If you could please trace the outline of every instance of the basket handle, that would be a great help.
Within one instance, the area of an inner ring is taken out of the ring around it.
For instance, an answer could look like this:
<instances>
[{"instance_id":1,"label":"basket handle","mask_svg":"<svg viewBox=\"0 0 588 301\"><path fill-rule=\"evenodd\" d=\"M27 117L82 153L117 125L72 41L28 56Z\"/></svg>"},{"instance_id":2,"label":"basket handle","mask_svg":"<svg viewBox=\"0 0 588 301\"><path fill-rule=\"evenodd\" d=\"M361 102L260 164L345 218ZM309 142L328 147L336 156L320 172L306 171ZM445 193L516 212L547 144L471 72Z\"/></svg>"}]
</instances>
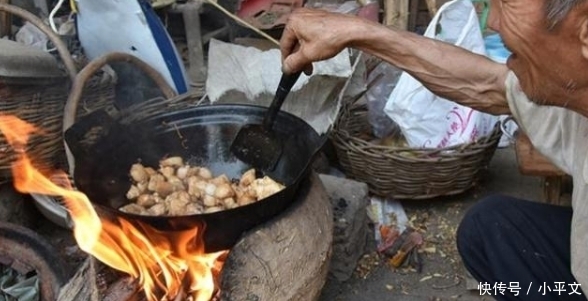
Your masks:
<instances>
[{"instance_id":1,"label":"basket handle","mask_svg":"<svg viewBox=\"0 0 588 301\"><path fill-rule=\"evenodd\" d=\"M109 63L116 62L128 62L133 64L154 81L166 99L177 96L175 90L171 87L160 73L152 67L140 59L130 54L118 52L112 52L101 56L93 60L89 63L78 73L73 82L72 87L65 106L62 132L66 137L68 129L73 126L75 122L78 105L86 83L96 72ZM75 162L73 154L67 142L65 142L65 148L67 160L70 170L70 175L73 175L73 171L75 166Z\"/></svg>"},{"instance_id":2,"label":"basket handle","mask_svg":"<svg viewBox=\"0 0 588 301\"><path fill-rule=\"evenodd\" d=\"M10 4L0 3L0 11L15 15L31 23L44 33L56 48L64 65L71 82L73 82L76 76L77 72L73 59L67 47L58 34L57 34L40 19L35 15L19 7Z\"/></svg>"},{"instance_id":3,"label":"basket handle","mask_svg":"<svg viewBox=\"0 0 588 301\"><path fill-rule=\"evenodd\" d=\"M63 127L64 132L75 123L75 120L78 106L84 88L86 83L95 73L106 65L113 62L128 62L132 63L152 79L161 91L165 98L171 98L177 95L176 94L175 90L170 86L159 72L149 65L140 59L130 54L118 52L112 52L101 56L93 60L89 63L79 72L75 78L68 98L65 107Z\"/></svg>"}]
</instances>

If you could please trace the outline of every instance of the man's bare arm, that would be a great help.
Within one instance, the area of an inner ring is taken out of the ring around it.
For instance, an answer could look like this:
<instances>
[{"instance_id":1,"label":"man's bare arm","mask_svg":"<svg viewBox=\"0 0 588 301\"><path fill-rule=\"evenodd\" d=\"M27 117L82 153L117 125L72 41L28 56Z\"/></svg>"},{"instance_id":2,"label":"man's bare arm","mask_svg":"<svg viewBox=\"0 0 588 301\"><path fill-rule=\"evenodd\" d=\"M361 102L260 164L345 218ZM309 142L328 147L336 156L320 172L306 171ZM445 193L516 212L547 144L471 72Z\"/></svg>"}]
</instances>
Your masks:
<instances>
[{"instance_id":1,"label":"man's bare arm","mask_svg":"<svg viewBox=\"0 0 588 301\"><path fill-rule=\"evenodd\" d=\"M504 64L497 63L484 56L475 54L462 48L450 44L420 36L409 32L390 29L378 24L366 24L367 27L373 27L365 34L352 41L350 46L372 54L409 73L435 94L481 111L497 115L510 113L506 99L505 88L505 81L508 69Z\"/></svg>"},{"instance_id":2,"label":"man's bare arm","mask_svg":"<svg viewBox=\"0 0 588 301\"><path fill-rule=\"evenodd\" d=\"M407 72L420 81L431 91L440 96L481 111L499 115L510 113L505 93L505 81L508 69L505 65L494 62L484 56L478 55L453 45L405 31L391 29L380 24L349 15L329 13L325 11L308 9L300 9L291 14L281 39L281 47L284 72L291 72L301 70L310 71L312 62L331 58L346 47L352 47L374 55Z\"/></svg>"}]
</instances>

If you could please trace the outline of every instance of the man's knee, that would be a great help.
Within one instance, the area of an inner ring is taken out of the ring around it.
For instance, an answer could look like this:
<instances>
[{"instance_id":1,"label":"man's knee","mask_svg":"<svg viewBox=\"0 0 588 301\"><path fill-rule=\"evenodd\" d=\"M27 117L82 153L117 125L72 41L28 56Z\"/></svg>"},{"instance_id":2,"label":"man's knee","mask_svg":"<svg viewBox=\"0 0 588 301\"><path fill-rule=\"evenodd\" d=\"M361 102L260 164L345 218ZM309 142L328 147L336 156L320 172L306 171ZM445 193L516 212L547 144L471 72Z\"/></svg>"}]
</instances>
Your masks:
<instances>
[{"instance_id":1,"label":"man's knee","mask_svg":"<svg viewBox=\"0 0 588 301\"><path fill-rule=\"evenodd\" d=\"M492 231L490 228L504 218L502 215L508 211L508 208L512 201L510 197L499 195L491 195L480 200L469 209L458 226L457 233L457 247L461 254L466 246L469 250L476 249L481 246L483 238L489 234L488 231Z\"/></svg>"}]
</instances>

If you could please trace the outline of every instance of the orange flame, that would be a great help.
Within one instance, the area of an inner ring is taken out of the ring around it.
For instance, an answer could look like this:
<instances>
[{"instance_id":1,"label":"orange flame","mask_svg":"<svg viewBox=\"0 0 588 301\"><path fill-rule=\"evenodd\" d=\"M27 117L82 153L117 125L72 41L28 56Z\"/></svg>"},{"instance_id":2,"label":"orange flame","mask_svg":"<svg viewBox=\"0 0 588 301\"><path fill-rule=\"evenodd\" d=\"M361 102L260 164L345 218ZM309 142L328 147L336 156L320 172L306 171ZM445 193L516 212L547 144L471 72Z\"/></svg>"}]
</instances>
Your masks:
<instances>
[{"instance_id":1,"label":"orange flame","mask_svg":"<svg viewBox=\"0 0 588 301\"><path fill-rule=\"evenodd\" d=\"M149 301L163 300L157 294L163 294L163 299L172 299L182 294L190 296L196 301L209 301L217 291L217 281L227 251L205 254L202 236L203 226L191 230L174 232L160 232L146 225L140 225L139 229L129 222L120 218L116 220L101 219L96 212L85 194L72 189L65 172L59 170L53 178L56 184L33 167L25 152L19 152L12 168L15 188L23 193L33 193L62 197L74 223L74 236L79 247L108 266L126 273L138 279ZM0 130L15 150L23 149L31 134L38 131L36 127L13 116L0 116Z\"/></svg>"}]
</instances>

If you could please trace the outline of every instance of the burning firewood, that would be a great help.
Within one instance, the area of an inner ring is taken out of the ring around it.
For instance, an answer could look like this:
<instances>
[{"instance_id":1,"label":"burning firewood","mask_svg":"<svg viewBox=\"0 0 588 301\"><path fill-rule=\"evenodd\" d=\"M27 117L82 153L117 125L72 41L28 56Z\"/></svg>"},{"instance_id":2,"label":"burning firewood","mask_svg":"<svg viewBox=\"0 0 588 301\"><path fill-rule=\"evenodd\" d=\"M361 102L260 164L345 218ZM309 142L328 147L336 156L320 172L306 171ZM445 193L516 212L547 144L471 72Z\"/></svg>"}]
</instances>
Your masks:
<instances>
[{"instance_id":1,"label":"burning firewood","mask_svg":"<svg viewBox=\"0 0 588 301\"><path fill-rule=\"evenodd\" d=\"M209 213L230 209L252 203L270 196L282 190L285 186L266 176L257 179L255 169L248 170L238 180L232 181L224 174L215 176L208 168L199 166L191 166L185 163L182 158L177 156L166 158L160 161L159 170L144 166L140 163L132 164L129 173L132 184L126 195L131 202L119 209L124 212L135 214L161 216L172 216Z\"/></svg>"}]
</instances>

